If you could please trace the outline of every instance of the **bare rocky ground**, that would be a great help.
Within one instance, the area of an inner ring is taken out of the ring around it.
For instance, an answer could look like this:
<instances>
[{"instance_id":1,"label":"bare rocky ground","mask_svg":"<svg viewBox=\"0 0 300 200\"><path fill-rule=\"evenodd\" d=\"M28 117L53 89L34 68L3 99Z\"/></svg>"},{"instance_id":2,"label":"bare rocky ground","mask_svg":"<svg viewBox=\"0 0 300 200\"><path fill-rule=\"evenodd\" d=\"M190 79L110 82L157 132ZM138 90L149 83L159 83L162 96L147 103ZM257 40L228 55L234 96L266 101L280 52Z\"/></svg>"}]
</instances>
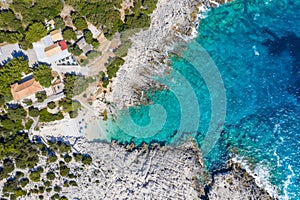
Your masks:
<instances>
[{"instance_id":1,"label":"bare rocky ground","mask_svg":"<svg viewBox=\"0 0 300 200\"><path fill-rule=\"evenodd\" d=\"M62 189L59 195L72 199L90 200L107 199L171 199L178 200L185 199L192 200L196 199L211 200L262 200L273 199L265 191L256 185L254 179L236 164L231 164L222 172L216 173L213 178L204 169L201 154L195 142L191 140L177 147L167 146L160 146L154 143L150 149L147 145L137 148L133 145L120 145L116 143L92 143L83 138L70 137L64 140L72 145L72 151L75 153L89 154L93 159L92 165L84 165L79 162L71 161L68 165L70 172L76 176L72 180L76 182L77 186L64 186L65 177L60 177L51 183L54 185L60 186ZM40 163L46 172L57 169L57 162L48 166L43 158ZM45 199L48 199L56 193L53 191L44 194ZM32 194L21 199L37 199L37 194ZM28 185L28 188L33 188L34 185Z\"/></svg>"},{"instance_id":2,"label":"bare rocky ground","mask_svg":"<svg viewBox=\"0 0 300 200\"><path fill-rule=\"evenodd\" d=\"M209 200L243 200L272 200L277 198L271 196L264 189L257 186L254 178L250 175L243 169L241 168L240 164L234 163L230 163L227 169L222 172L216 173L214 176L212 184L207 196Z\"/></svg>"},{"instance_id":3,"label":"bare rocky ground","mask_svg":"<svg viewBox=\"0 0 300 200\"><path fill-rule=\"evenodd\" d=\"M156 145L149 150L146 145L138 149L130 150L133 146L129 145L125 148L115 143L110 144L104 143L90 143L82 139L71 138L71 143L77 140L73 148L83 153L87 153L93 157L93 165L87 167L80 177L76 180L78 187L73 187L63 188L61 194L71 199L80 199L84 200L99 199L200 199L200 188L197 178L202 172L202 165L200 162L200 155L195 144L191 142L179 147L160 147Z\"/></svg>"},{"instance_id":4,"label":"bare rocky ground","mask_svg":"<svg viewBox=\"0 0 300 200\"><path fill-rule=\"evenodd\" d=\"M145 90L154 87L160 86L154 82L152 78L153 75L163 75L169 68L164 62L167 55L166 52L175 42L183 41L192 34L192 28L195 21L195 16L198 12L198 8L201 4L201 0L186 1L164 0L159 0L156 8L151 16L151 24L148 30L141 31L132 37L133 44L129 50L128 54L125 58L125 64L121 67L111 85L112 93L106 96L107 100L114 103L119 109L125 106L136 105L141 101L141 90Z\"/></svg>"}]
</instances>

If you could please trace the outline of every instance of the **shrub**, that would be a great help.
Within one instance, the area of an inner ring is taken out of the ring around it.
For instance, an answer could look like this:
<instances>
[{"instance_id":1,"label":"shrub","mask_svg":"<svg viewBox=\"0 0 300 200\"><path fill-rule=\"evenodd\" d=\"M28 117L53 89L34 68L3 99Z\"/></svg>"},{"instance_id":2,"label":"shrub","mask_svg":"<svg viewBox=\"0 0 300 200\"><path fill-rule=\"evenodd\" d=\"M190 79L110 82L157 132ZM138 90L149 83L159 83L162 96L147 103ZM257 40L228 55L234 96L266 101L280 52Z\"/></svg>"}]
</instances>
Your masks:
<instances>
[{"instance_id":1,"label":"shrub","mask_svg":"<svg viewBox=\"0 0 300 200\"><path fill-rule=\"evenodd\" d=\"M37 92L35 95L35 97L38 99L36 100L40 103L43 102L45 102L43 101L47 99L47 95L45 91L40 91L42 92Z\"/></svg>"},{"instance_id":2,"label":"shrub","mask_svg":"<svg viewBox=\"0 0 300 200\"><path fill-rule=\"evenodd\" d=\"M67 176L70 171L70 169L65 165L61 165L63 166L60 166L59 170L60 168L60 175L64 177Z\"/></svg>"},{"instance_id":3,"label":"shrub","mask_svg":"<svg viewBox=\"0 0 300 200\"><path fill-rule=\"evenodd\" d=\"M64 157L64 161L67 163L69 163L72 159L73 158L69 155L67 153Z\"/></svg>"},{"instance_id":4,"label":"shrub","mask_svg":"<svg viewBox=\"0 0 300 200\"><path fill-rule=\"evenodd\" d=\"M73 153L73 157L74 157L76 162L78 162L82 160L82 154L80 153Z\"/></svg>"},{"instance_id":5,"label":"shrub","mask_svg":"<svg viewBox=\"0 0 300 200\"><path fill-rule=\"evenodd\" d=\"M17 188L14 192L15 198L17 198L23 196L27 194L28 193L20 188Z\"/></svg>"},{"instance_id":6,"label":"shrub","mask_svg":"<svg viewBox=\"0 0 300 200\"><path fill-rule=\"evenodd\" d=\"M56 185L55 184L54 191L59 193L60 191L61 193L62 188L60 186Z\"/></svg>"},{"instance_id":7,"label":"shrub","mask_svg":"<svg viewBox=\"0 0 300 200\"><path fill-rule=\"evenodd\" d=\"M92 163L92 157L89 155L85 154L82 158L82 162L83 164L87 164L88 165Z\"/></svg>"},{"instance_id":8,"label":"shrub","mask_svg":"<svg viewBox=\"0 0 300 200\"><path fill-rule=\"evenodd\" d=\"M73 110L75 111L70 111L69 114L70 118L76 118L78 115L78 110Z\"/></svg>"},{"instance_id":9,"label":"shrub","mask_svg":"<svg viewBox=\"0 0 300 200\"><path fill-rule=\"evenodd\" d=\"M34 182L39 182L41 177L39 172L35 171L33 172L31 172L29 176L30 180Z\"/></svg>"},{"instance_id":10,"label":"shrub","mask_svg":"<svg viewBox=\"0 0 300 200\"><path fill-rule=\"evenodd\" d=\"M56 108L56 106L55 102L52 101L47 104L48 108L52 109Z\"/></svg>"},{"instance_id":11,"label":"shrub","mask_svg":"<svg viewBox=\"0 0 300 200\"><path fill-rule=\"evenodd\" d=\"M29 179L27 178L23 178L20 180L20 184L23 188L24 187L29 183Z\"/></svg>"},{"instance_id":12,"label":"shrub","mask_svg":"<svg viewBox=\"0 0 300 200\"><path fill-rule=\"evenodd\" d=\"M57 156L55 155L50 155L47 159L47 163L53 163L57 161Z\"/></svg>"},{"instance_id":13,"label":"shrub","mask_svg":"<svg viewBox=\"0 0 300 200\"><path fill-rule=\"evenodd\" d=\"M25 105L30 106L31 106L33 102L32 101L31 99L24 99L23 102Z\"/></svg>"},{"instance_id":14,"label":"shrub","mask_svg":"<svg viewBox=\"0 0 300 200\"><path fill-rule=\"evenodd\" d=\"M52 180L56 179L54 178L56 177L54 172L48 172L46 175L47 179Z\"/></svg>"},{"instance_id":15,"label":"shrub","mask_svg":"<svg viewBox=\"0 0 300 200\"><path fill-rule=\"evenodd\" d=\"M78 186L76 182L72 180L70 181L69 182L70 185L75 187Z\"/></svg>"}]
</instances>

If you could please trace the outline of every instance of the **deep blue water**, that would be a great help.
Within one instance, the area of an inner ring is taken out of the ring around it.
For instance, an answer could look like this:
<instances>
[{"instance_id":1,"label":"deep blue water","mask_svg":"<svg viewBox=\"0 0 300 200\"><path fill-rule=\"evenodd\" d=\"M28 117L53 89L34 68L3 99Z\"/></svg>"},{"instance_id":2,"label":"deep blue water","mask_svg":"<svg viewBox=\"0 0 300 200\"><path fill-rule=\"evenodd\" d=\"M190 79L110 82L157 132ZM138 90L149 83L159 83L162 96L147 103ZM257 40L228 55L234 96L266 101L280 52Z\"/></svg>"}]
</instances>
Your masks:
<instances>
[{"instance_id":1,"label":"deep blue water","mask_svg":"<svg viewBox=\"0 0 300 200\"><path fill-rule=\"evenodd\" d=\"M153 101L152 105L135 107L125 111L121 111L115 122L115 127L111 133L111 139L115 139L121 142L149 143L154 142L175 145L189 137L194 137L202 148L208 140L212 147L205 155L205 162L208 169L212 171L221 168L231 155L236 154L247 159L250 166L262 165L268 168L270 175L270 182L278 187L281 198L300 199L300 62L300 1L287 0L283 1L236 0L235 2L213 9L207 13L207 17L200 22L199 34L195 41L189 43L186 48L177 47L181 54L171 58L173 69L170 75L158 80L167 85L170 90L154 91L148 91L149 98ZM222 90L226 91L226 102L222 101ZM225 124L222 123L223 109L226 109ZM210 131L211 127L218 134L214 135ZM208 54L203 54L201 47L205 49ZM214 67L218 68L218 73L214 72ZM215 62L213 67L209 58ZM197 68L203 66L202 71Z\"/></svg>"}]
</instances>

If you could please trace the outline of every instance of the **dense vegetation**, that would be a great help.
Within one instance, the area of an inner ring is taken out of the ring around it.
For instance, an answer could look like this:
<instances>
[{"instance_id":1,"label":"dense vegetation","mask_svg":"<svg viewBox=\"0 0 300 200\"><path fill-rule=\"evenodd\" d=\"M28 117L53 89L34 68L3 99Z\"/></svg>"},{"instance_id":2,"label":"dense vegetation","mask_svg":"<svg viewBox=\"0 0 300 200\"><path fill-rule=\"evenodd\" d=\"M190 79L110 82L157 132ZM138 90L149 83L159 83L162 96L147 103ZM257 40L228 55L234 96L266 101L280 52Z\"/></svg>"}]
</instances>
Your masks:
<instances>
[{"instance_id":1,"label":"dense vegetation","mask_svg":"<svg viewBox=\"0 0 300 200\"><path fill-rule=\"evenodd\" d=\"M12 99L12 97L10 89L10 85L14 83L15 82L20 80L22 76L22 73L27 73L31 70L29 70L28 62L22 57L17 57L8 62L1 68L0 73L0 105L2 105L6 102Z\"/></svg>"},{"instance_id":2,"label":"dense vegetation","mask_svg":"<svg viewBox=\"0 0 300 200\"><path fill-rule=\"evenodd\" d=\"M92 78L86 78L83 76L79 76L72 74L66 74L64 80L65 87L64 88L64 92L67 98L71 98L75 96L80 94L86 90L90 82L94 81L93 80Z\"/></svg>"},{"instance_id":3,"label":"dense vegetation","mask_svg":"<svg viewBox=\"0 0 300 200\"><path fill-rule=\"evenodd\" d=\"M120 66L124 64L125 60L119 57L117 57L115 58L106 66L107 70L106 74L104 73L101 74L100 77L103 83L103 87L105 87L106 88L109 83L110 80L114 77L116 77L116 74L119 69Z\"/></svg>"},{"instance_id":4,"label":"dense vegetation","mask_svg":"<svg viewBox=\"0 0 300 200\"><path fill-rule=\"evenodd\" d=\"M6 113L3 113L0 117L0 132L8 133L9 132L17 132L23 130L24 128L23 124L27 121L26 116L27 116L27 112L20 106L19 106L15 108L10 108L6 110Z\"/></svg>"},{"instance_id":5,"label":"dense vegetation","mask_svg":"<svg viewBox=\"0 0 300 200\"><path fill-rule=\"evenodd\" d=\"M0 16L0 42L5 41L11 43L19 42L25 49L32 47L31 43L36 41L43 37L47 32L44 25L45 19L49 20L54 18L54 17L58 16L63 7L63 4L61 0L50 0L52 1L44 0L38 0L34 2L29 0L19 0L12 3L9 10L1 11Z\"/></svg>"},{"instance_id":6,"label":"dense vegetation","mask_svg":"<svg viewBox=\"0 0 300 200\"><path fill-rule=\"evenodd\" d=\"M62 113L60 112L59 112L55 114L49 113L47 110L47 108L43 109L40 112L40 116L39 121L42 122L49 122L58 120L62 120L64 118Z\"/></svg>"},{"instance_id":7,"label":"dense vegetation","mask_svg":"<svg viewBox=\"0 0 300 200\"><path fill-rule=\"evenodd\" d=\"M50 67L46 65L41 64L33 68L33 74L36 80L44 87L46 87L46 88L51 86L52 76L51 71L52 71Z\"/></svg>"},{"instance_id":8,"label":"dense vegetation","mask_svg":"<svg viewBox=\"0 0 300 200\"><path fill-rule=\"evenodd\" d=\"M114 35L118 31L123 31L127 29L138 28L144 28L149 26L150 22L150 18L149 14L156 8L157 0L134 0L134 7L129 11L125 18L125 24L121 20L121 15L118 9L122 8L121 7L122 0L118 0L110 1L112 0L95 1L89 2L91 1L71 0L66 0L65 2L70 5L73 6L80 15L96 26L103 28L104 34L109 38Z\"/></svg>"},{"instance_id":9,"label":"dense vegetation","mask_svg":"<svg viewBox=\"0 0 300 200\"><path fill-rule=\"evenodd\" d=\"M72 12L71 15L72 21L75 27L79 30L83 31L83 30L88 28L88 26L85 18L80 15L80 14L76 12Z\"/></svg>"}]
</instances>

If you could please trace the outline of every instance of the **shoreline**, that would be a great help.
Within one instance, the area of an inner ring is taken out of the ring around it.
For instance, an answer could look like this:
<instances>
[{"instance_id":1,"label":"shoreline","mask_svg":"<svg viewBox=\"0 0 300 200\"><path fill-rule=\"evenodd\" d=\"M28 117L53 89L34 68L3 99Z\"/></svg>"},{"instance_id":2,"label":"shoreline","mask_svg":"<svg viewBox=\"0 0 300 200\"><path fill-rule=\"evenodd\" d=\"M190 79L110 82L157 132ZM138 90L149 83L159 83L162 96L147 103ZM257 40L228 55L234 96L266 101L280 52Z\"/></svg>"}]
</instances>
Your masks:
<instances>
[{"instance_id":1,"label":"shoreline","mask_svg":"<svg viewBox=\"0 0 300 200\"><path fill-rule=\"evenodd\" d=\"M159 0L157 7L151 16L151 24L150 29L137 33L132 37L134 41L132 47L129 49L128 54L125 58L125 63L120 69L117 74L117 77L113 79L112 88L112 93L107 95L106 99L119 109L135 105L141 103L143 91L152 88L161 87L151 77L154 75L163 76L170 68L166 62L168 53L174 46L174 44L187 41L195 38L198 34L198 19L206 16L199 13L201 9L203 11L209 7L201 0L197 0L193 3L189 2L190 1L184 2L174 3L169 0ZM96 144L86 141L81 144L82 148L94 153L94 155L105 153L101 148L96 148ZM124 148L124 145L117 144L113 143L104 145L110 145L109 150L111 154L115 154L114 150L118 148ZM205 192L208 192L206 196L210 194L211 191L206 191L203 187L202 193L198 191L201 196L205 199ZM87 135L83 135L85 138L89 138L86 136L94 135L94 131L89 129ZM218 184L222 184L221 182L215 183L213 181L211 187L218 187ZM198 13L197 16L193 21L193 14ZM133 148L132 150L135 154L138 149ZM163 17L166 7L168 12ZM159 147L159 151L164 148L170 148L168 147ZM256 187L257 183L251 183ZM113 111L114 107L109 106ZM205 2L208 4L211 2L207 1ZM154 150L154 156L157 151ZM203 170L203 165L202 168L197 170ZM217 173L216 177L220 175ZM94 187L92 183L91 188ZM95 118L94 121L99 119ZM180 10L178 14L177 10ZM189 16L185 16L189 13ZM80 135L76 137L82 137ZM150 151L153 151L152 147Z\"/></svg>"}]
</instances>

